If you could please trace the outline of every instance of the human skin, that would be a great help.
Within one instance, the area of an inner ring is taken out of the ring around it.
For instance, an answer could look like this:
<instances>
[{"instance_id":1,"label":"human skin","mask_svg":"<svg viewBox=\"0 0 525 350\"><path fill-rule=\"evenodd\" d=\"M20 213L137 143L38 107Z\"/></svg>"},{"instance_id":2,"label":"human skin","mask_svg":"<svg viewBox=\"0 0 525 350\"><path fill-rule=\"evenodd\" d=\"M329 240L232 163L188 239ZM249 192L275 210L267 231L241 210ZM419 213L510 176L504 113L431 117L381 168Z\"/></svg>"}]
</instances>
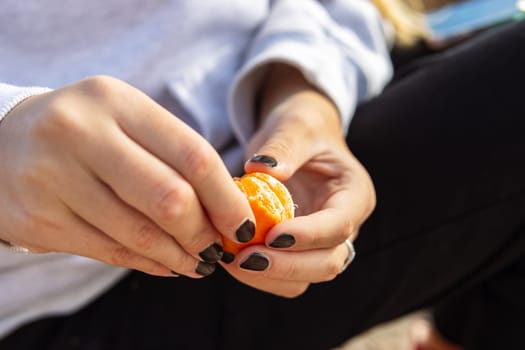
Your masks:
<instances>
[{"instance_id":1,"label":"human skin","mask_svg":"<svg viewBox=\"0 0 525 350\"><path fill-rule=\"evenodd\" d=\"M295 218L276 225L267 234L266 245L255 245L243 249L230 264L221 263L227 271L243 283L268 292L287 297L296 297L305 292L310 283L330 281L338 276L348 255L348 250L344 243L346 239L356 239L359 228L375 207L375 191L368 173L352 154L346 144L338 112L331 100L308 83L299 71L284 64L273 64L260 94L260 118L258 131L253 137L247 150L245 168L246 172L262 171L272 175L284 182L291 193L297 207ZM255 271L241 267L254 252L260 260L261 254L267 261L267 268ZM269 245L283 233L292 235L296 243L286 248L273 248ZM268 156L278 161L276 166L250 160L254 154Z\"/></svg>"},{"instance_id":2,"label":"human skin","mask_svg":"<svg viewBox=\"0 0 525 350\"><path fill-rule=\"evenodd\" d=\"M208 274L209 268L200 264L199 254L215 243L221 243L221 234L238 242L235 232L248 220L254 221L248 202L234 183L219 157L210 145L190 128L136 89L114 78L95 77L52 92L30 98L15 108L0 125L0 190L3 210L0 214L0 239L29 248L33 252L63 252L85 256L115 265L136 269L153 275L173 276L172 272L198 278ZM297 217L277 225L267 234L266 245L252 246L241 251L230 264L220 263L226 270L240 281L255 288L284 297L297 297L312 283L332 280L339 274L349 252L343 240L356 238L360 226L375 207L375 194L372 183L366 171L346 147L337 110L329 99L305 81L299 71L284 65L273 65L261 93L259 127L247 149L247 159L255 153L272 157L279 162L274 168L259 162L248 161L245 166L246 172L263 171L285 182L297 205ZM268 260L268 267L261 271L250 270L240 266L255 251ZM294 235L295 244L287 248L273 248L268 246L283 233Z\"/></svg>"},{"instance_id":3,"label":"human skin","mask_svg":"<svg viewBox=\"0 0 525 350\"><path fill-rule=\"evenodd\" d=\"M108 77L94 77L63 88L27 99L10 112L0 126L0 239L28 248L32 252L64 252L93 258L113 265L126 267L161 276L183 275L198 278L211 274L221 253L215 244L222 243L221 234L237 242L238 230L246 220L254 220L249 204L232 180L219 155L201 136L141 92L119 80Z\"/></svg>"}]
</instances>

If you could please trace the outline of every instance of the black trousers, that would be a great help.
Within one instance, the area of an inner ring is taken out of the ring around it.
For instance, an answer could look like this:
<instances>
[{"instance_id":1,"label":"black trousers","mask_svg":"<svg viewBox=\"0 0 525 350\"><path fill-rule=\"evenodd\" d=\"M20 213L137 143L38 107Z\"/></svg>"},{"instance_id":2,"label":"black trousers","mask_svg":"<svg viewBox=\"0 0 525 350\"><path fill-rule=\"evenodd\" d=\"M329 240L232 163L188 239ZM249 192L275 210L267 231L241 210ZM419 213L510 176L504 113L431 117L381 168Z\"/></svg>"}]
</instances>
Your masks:
<instances>
[{"instance_id":1,"label":"black trousers","mask_svg":"<svg viewBox=\"0 0 525 350\"><path fill-rule=\"evenodd\" d=\"M376 185L378 200L377 209L363 227L356 243L357 258L347 271L332 282L314 285L300 298L289 300L256 291L237 282L222 271L202 280L156 278L135 272L93 303L71 316L50 318L27 325L0 342L0 349L126 349L329 349L371 326L423 307L433 307L436 324L444 334L469 349L523 349L525 322L525 21L489 33L445 53L423 59L402 70L382 95L360 106L352 123L348 138L349 146L368 169Z\"/></svg>"}]
</instances>

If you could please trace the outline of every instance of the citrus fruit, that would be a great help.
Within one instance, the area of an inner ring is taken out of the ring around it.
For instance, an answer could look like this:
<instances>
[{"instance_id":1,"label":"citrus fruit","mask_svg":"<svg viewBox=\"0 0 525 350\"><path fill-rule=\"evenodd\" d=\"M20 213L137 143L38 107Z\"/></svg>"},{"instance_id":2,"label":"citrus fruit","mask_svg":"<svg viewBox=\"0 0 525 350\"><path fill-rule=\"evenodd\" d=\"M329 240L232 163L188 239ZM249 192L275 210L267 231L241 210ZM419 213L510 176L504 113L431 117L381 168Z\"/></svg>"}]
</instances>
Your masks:
<instances>
[{"instance_id":1,"label":"citrus fruit","mask_svg":"<svg viewBox=\"0 0 525 350\"><path fill-rule=\"evenodd\" d=\"M264 244L266 235L273 226L283 221L294 217L294 211L295 207L291 196L284 184L274 177L265 173L257 172L246 174L239 178L234 178L234 181L242 192L246 195L255 217L255 224L256 226L254 238L249 242L245 243L237 243L224 238L223 242L225 251L236 254L244 247L257 244Z\"/></svg>"}]
</instances>

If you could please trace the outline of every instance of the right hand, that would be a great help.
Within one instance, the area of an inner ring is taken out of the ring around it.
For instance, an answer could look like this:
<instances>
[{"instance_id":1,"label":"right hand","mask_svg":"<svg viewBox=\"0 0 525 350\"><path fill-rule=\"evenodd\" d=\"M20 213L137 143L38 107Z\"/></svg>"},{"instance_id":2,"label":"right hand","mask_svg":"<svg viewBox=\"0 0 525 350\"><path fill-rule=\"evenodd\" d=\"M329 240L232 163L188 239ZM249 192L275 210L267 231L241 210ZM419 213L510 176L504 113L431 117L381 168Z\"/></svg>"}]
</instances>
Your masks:
<instances>
[{"instance_id":1,"label":"right hand","mask_svg":"<svg viewBox=\"0 0 525 350\"><path fill-rule=\"evenodd\" d=\"M248 220L255 220L245 197L237 188L219 156L207 142L185 124L138 90L114 78L94 77L54 91L29 98L12 110L0 125L0 239L28 248L32 252L62 252L89 257L114 265L136 269L153 275L173 276L173 272L196 278L211 274L221 253L221 234L237 242L236 231Z\"/></svg>"}]
</instances>

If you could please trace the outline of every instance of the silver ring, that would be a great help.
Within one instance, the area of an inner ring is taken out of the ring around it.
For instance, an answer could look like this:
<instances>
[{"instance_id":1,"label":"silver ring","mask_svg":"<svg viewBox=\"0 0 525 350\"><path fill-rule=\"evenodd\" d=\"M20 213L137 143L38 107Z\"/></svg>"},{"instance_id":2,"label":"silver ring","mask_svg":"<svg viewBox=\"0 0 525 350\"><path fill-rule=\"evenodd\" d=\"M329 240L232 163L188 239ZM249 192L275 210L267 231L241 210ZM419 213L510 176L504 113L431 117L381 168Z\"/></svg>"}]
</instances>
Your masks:
<instances>
[{"instance_id":1,"label":"silver ring","mask_svg":"<svg viewBox=\"0 0 525 350\"><path fill-rule=\"evenodd\" d=\"M11 252L16 253L24 254L28 254L30 253L29 249L21 246L14 245L11 243L0 239L0 247L5 249Z\"/></svg>"},{"instance_id":2,"label":"silver ring","mask_svg":"<svg viewBox=\"0 0 525 350\"><path fill-rule=\"evenodd\" d=\"M344 241L344 243L348 249L348 255L344 262L343 266L340 273L344 272L348 267L354 259L356 255L356 252L352 242L351 243L350 239L348 239Z\"/></svg>"}]
</instances>

